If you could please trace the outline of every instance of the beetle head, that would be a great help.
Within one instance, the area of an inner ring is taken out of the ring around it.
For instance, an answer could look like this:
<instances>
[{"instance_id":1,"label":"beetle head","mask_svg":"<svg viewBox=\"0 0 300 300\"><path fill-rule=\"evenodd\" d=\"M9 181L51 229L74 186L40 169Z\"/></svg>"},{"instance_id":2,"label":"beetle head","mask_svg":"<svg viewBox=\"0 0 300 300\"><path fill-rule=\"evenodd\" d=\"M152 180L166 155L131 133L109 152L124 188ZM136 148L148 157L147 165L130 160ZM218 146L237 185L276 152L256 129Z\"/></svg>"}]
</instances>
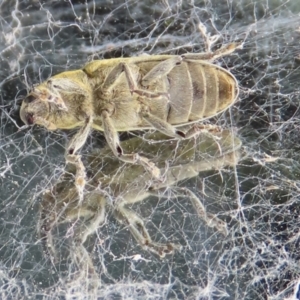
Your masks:
<instances>
[{"instance_id":1,"label":"beetle head","mask_svg":"<svg viewBox=\"0 0 300 300\"><path fill-rule=\"evenodd\" d=\"M23 101L20 110L20 116L22 121L27 125L31 125L35 124L44 125L43 122L39 122L42 120L47 121L50 113L50 103L47 101L50 96L49 92L46 88L40 89L36 88L26 96Z\"/></svg>"}]
</instances>

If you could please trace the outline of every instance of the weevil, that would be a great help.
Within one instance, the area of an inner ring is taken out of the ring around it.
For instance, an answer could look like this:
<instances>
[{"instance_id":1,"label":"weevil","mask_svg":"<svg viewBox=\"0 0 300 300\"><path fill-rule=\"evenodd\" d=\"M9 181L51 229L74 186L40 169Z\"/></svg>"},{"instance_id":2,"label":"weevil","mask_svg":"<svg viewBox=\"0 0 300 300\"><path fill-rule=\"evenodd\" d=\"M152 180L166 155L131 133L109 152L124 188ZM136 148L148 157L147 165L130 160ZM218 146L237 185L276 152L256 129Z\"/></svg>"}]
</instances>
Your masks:
<instances>
[{"instance_id":1,"label":"weevil","mask_svg":"<svg viewBox=\"0 0 300 300\"><path fill-rule=\"evenodd\" d=\"M79 162L72 158L85 143L91 128L103 131L107 142L115 155L125 162L142 164L155 178L162 178L159 169L149 158L138 153L124 153L119 140L118 132L153 128L168 136L180 139L188 139L197 134L194 125L187 130L183 126L193 124L216 115L229 108L237 99L239 92L237 80L230 72L219 66L215 65L211 61L222 56L232 53L239 45L235 43L231 43L214 52L200 53L190 53L182 55L159 55L97 60L88 63L83 69L64 72L54 76L39 85L34 87L27 97L23 100L20 111L20 116L24 123L28 125L36 124L44 126L49 130L62 129L80 128L67 145L66 154L67 160Z\"/></svg>"}]
</instances>

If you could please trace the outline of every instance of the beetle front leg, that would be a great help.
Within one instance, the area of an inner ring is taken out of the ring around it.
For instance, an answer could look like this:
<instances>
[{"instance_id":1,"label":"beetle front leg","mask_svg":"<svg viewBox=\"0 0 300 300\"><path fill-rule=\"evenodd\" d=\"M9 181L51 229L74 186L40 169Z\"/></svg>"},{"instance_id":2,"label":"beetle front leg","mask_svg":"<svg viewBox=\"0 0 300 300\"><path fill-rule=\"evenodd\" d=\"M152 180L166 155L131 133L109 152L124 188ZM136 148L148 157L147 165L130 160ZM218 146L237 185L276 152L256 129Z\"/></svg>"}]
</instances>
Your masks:
<instances>
[{"instance_id":1,"label":"beetle front leg","mask_svg":"<svg viewBox=\"0 0 300 300\"><path fill-rule=\"evenodd\" d=\"M102 111L102 122L104 130L104 134L107 142L110 147L115 155L121 160L128 163L135 163L140 164L154 177L161 180L161 176L160 169L153 163L147 158L140 155L136 153L130 154L124 154L122 148L121 148L118 134L112 122L110 115L107 111Z\"/></svg>"},{"instance_id":2,"label":"beetle front leg","mask_svg":"<svg viewBox=\"0 0 300 300\"><path fill-rule=\"evenodd\" d=\"M89 92L82 83L81 83L76 80L70 79L71 78L57 77L53 77L47 81L47 86L50 93L49 97L48 97L47 101L55 103L59 110L67 111L69 110L60 93L60 92L74 94L80 94L88 96ZM83 72L79 70L77 76L82 77L80 75L84 74Z\"/></svg>"}]
</instances>

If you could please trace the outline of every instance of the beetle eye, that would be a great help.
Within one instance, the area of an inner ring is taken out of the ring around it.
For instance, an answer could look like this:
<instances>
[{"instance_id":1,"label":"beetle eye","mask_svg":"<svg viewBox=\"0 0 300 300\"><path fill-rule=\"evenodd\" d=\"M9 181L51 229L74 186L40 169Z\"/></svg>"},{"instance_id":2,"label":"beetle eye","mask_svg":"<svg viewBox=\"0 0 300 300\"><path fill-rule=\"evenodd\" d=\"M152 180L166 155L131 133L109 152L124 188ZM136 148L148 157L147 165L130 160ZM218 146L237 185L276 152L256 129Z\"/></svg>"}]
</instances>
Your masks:
<instances>
[{"instance_id":1,"label":"beetle eye","mask_svg":"<svg viewBox=\"0 0 300 300\"><path fill-rule=\"evenodd\" d=\"M36 101L36 97L32 96L34 95L30 95L28 96L24 99L25 104L26 103L30 103L34 101L35 99Z\"/></svg>"},{"instance_id":2,"label":"beetle eye","mask_svg":"<svg viewBox=\"0 0 300 300\"><path fill-rule=\"evenodd\" d=\"M32 113L28 113L26 116L26 120L28 125L30 125L34 124L34 118Z\"/></svg>"}]
</instances>

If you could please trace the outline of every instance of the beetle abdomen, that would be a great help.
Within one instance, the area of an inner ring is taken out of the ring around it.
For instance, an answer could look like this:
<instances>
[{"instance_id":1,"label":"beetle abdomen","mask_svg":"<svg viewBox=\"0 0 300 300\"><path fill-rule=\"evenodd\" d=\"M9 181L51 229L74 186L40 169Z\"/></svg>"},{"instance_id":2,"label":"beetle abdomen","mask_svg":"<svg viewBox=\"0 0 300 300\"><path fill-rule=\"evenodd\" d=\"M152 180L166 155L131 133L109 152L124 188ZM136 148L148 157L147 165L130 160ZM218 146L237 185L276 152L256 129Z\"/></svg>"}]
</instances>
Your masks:
<instances>
[{"instance_id":1,"label":"beetle abdomen","mask_svg":"<svg viewBox=\"0 0 300 300\"><path fill-rule=\"evenodd\" d=\"M190 61L188 64L192 80L193 94L193 99L191 111L188 121L195 121L214 116L230 106L233 103L237 96L237 88L236 81L230 73L219 67L203 62Z\"/></svg>"},{"instance_id":2,"label":"beetle abdomen","mask_svg":"<svg viewBox=\"0 0 300 300\"><path fill-rule=\"evenodd\" d=\"M193 100L193 91L191 85L191 75L188 69L188 65L185 63L183 63L177 66L167 75L169 83L170 105L167 121L171 124L179 124L188 121L190 116L191 108Z\"/></svg>"},{"instance_id":3,"label":"beetle abdomen","mask_svg":"<svg viewBox=\"0 0 300 300\"><path fill-rule=\"evenodd\" d=\"M221 112L233 104L237 96L237 83L233 76L223 68L202 61L192 60L188 60L173 69L167 76L169 81L170 107L167 120L169 124L179 124L192 122L211 117Z\"/></svg>"}]
</instances>

